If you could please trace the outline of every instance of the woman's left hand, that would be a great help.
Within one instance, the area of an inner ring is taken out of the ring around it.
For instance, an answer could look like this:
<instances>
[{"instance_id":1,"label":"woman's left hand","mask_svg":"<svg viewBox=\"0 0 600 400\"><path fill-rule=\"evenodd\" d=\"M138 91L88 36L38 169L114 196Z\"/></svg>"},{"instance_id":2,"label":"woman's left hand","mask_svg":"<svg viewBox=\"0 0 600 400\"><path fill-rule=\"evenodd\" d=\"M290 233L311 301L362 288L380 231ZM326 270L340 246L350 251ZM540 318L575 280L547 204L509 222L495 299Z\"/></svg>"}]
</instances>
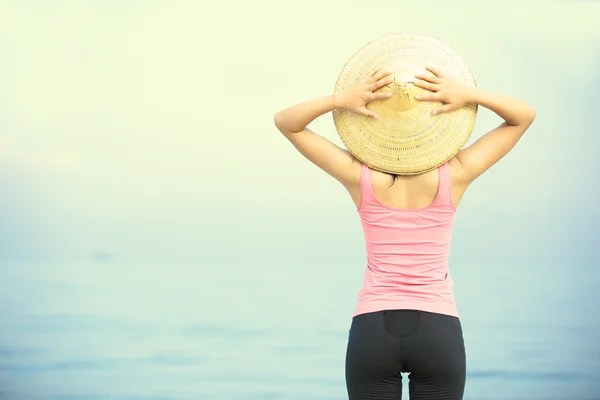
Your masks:
<instances>
[{"instance_id":1,"label":"woman's left hand","mask_svg":"<svg viewBox=\"0 0 600 400\"><path fill-rule=\"evenodd\" d=\"M354 86L346 90L335 95L335 103L336 108L342 108L355 113L373 118L378 118L377 114L367 109L366 105L372 101L390 98L393 94L389 92L385 93L373 93L388 84L393 82L393 78L389 77L390 73L385 71L380 68L377 68L366 75Z\"/></svg>"}]
</instances>

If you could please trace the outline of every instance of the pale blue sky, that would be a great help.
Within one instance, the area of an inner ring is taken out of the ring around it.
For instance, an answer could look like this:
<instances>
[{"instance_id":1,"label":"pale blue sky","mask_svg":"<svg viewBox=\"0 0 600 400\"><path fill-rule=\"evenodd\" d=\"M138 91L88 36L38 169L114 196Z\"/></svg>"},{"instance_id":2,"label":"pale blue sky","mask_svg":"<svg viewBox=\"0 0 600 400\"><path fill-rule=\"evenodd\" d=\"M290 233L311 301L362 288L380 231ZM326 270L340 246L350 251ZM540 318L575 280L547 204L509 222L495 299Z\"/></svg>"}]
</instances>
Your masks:
<instances>
[{"instance_id":1,"label":"pale blue sky","mask_svg":"<svg viewBox=\"0 0 600 400\"><path fill-rule=\"evenodd\" d=\"M0 1L0 224L0 259L8 261L31 258L80 259L102 250L122 259L169 259L224 262L270 259L310 262L316 258L361 264L364 251L359 221L348 195L337 183L302 158L273 127L273 113L294 103L330 93L340 70L348 58L365 43L391 32L418 32L440 37L467 59L481 87L522 98L538 107L538 119L514 151L469 190L457 214L452 257L459 259L573 260L579 262L598 260L596 227L600 222L597 200L599 178L595 157L600 147L600 118L594 104L600 58L600 3L587 1L501 2L381 1L376 3L339 1L251 2L137 1L105 2L67 1ZM501 121L483 109L473 132L472 141ZM318 132L340 145L330 115L312 125Z\"/></svg>"}]
</instances>

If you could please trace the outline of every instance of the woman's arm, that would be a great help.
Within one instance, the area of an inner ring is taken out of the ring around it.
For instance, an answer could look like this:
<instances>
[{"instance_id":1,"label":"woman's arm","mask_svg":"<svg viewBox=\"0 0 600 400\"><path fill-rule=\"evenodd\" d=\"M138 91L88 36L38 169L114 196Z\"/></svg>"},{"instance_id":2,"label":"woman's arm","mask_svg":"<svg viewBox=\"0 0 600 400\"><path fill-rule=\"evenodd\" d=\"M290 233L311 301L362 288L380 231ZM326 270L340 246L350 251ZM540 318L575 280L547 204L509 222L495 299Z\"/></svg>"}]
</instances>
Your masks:
<instances>
[{"instance_id":1,"label":"woman's arm","mask_svg":"<svg viewBox=\"0 0 600 400\"><path fill-rule=\"evenodd\" d=\"M313 163L346 186L358 184L360 176L360 162L354 158L350 152L341 148L307 128L310 123L320 116L335 109L344 109L367 116L377 118L375 114L367 109L366 105L371 101L389 97L391 93L372 93L390 82L386 77L390 74L380 70L374 70L363 78L357 85L344 92L324 97L295 105L276 114L274 120L276 126L284 135L298 150L304 156Z\"/></svg>"},{"instance_id":2,"label":"woman's arm","mask_svg":"<svg viewBox=\"0 0 600 400\"><path fill-rule=\"evenodd\" d=\"M489 109L505 120L501 125L484 135L470 146L460 151L456 156L459 166L459 180L468 185L506 155L516 144L535 119L536 112L533 106L514 98L478 89L466 87L445 76L435 68L427 67L431 74L416 75L418 79L414 84L432 92L428 94L416 96L416 100L431 101L440 101L446 104L433 111L434 114L451 111L459 108L468 103L475 103Z\"/></svg>"},{"instance_id":3,"label":"woman's arm","mask_svg":"<svg viewBox=\"0 0 600 400\"><path fill-rule=\"evenodd\" d=\"M291 134L300 132L306 128L313 121L320 116L341 107L339 93L327 96L302 103L295 105L277 113L274 120L277 127L284 134Z\"/></svg>"},{"instance_id":4,"label":"woman's arm","mask_svg":"<svg viewBox=\"0 0 600 400\"><path fill-rule=\"evenodd\" d=\"M325 97L299 104L275 114L275 125L303 156L347 187L359 182L360 174L360 163L353 157L351 153L312 131L307 127L314 119L337 108L338 98L334 95Z\"/></svg>"},{"instance_id":5,"label":"woman's arm","mask_svg":"<svg viewBox=\"0 0 600 400\"><path fill-rule=\"evenodd\" d=\"M471 95L470 102L476 103L494 112L504 119L503 123L480 138L470 146L460 151L456 156L462 171L462 177L467 184L473 181L506 155L513 148L533 122L537 113L534 107L517 99L481 90L474 90Z\"/></svg>"}]
</instances>

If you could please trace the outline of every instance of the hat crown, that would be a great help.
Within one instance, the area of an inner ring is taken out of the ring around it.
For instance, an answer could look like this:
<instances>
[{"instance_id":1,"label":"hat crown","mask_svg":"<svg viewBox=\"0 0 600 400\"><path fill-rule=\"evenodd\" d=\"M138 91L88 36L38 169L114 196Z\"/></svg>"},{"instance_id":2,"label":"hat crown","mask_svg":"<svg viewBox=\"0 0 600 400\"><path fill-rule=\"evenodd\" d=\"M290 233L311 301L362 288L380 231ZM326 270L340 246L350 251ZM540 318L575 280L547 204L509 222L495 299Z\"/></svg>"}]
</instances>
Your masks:
<instances>
[{"instance_id":1,"label":"hat crown","mask_svg":"<svg viewBox=\"0 0 600 400\"><path fill-rule=\"evenodd\" d=\"M405 82L393 80L395 81L386 87L389 88L393 94L389 102L392 107L399 111L407 111L414 108L418 105L414 97L417 91L415 89L417 88L410 82ZM394 75L394 79L397 77Z\"/></svg>"}]
</instances>

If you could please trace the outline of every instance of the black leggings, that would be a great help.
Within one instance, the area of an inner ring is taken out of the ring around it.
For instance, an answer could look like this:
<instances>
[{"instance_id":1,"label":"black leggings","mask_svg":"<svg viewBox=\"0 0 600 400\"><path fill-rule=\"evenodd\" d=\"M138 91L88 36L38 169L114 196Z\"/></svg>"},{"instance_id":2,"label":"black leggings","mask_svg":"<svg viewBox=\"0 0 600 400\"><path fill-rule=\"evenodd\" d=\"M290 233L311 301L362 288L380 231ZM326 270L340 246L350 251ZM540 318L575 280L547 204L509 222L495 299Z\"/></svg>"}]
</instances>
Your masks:
<instances>
[{"instance_id":1,"label":"black leggings","mask_svg":"<svg viewBox=\"0 0 600 400\"><path fill-rule=\"evenodd\" d=\"M348 341L345 370L349 400L401 400L402 386L401 372L409 372L409 390L410 400L461 400L463 396L466 373L465 351L462 330L459 319L451 316L421 311L407 310L389 310L358 315L353 318Z\"/></svg>"}]
</instances>

